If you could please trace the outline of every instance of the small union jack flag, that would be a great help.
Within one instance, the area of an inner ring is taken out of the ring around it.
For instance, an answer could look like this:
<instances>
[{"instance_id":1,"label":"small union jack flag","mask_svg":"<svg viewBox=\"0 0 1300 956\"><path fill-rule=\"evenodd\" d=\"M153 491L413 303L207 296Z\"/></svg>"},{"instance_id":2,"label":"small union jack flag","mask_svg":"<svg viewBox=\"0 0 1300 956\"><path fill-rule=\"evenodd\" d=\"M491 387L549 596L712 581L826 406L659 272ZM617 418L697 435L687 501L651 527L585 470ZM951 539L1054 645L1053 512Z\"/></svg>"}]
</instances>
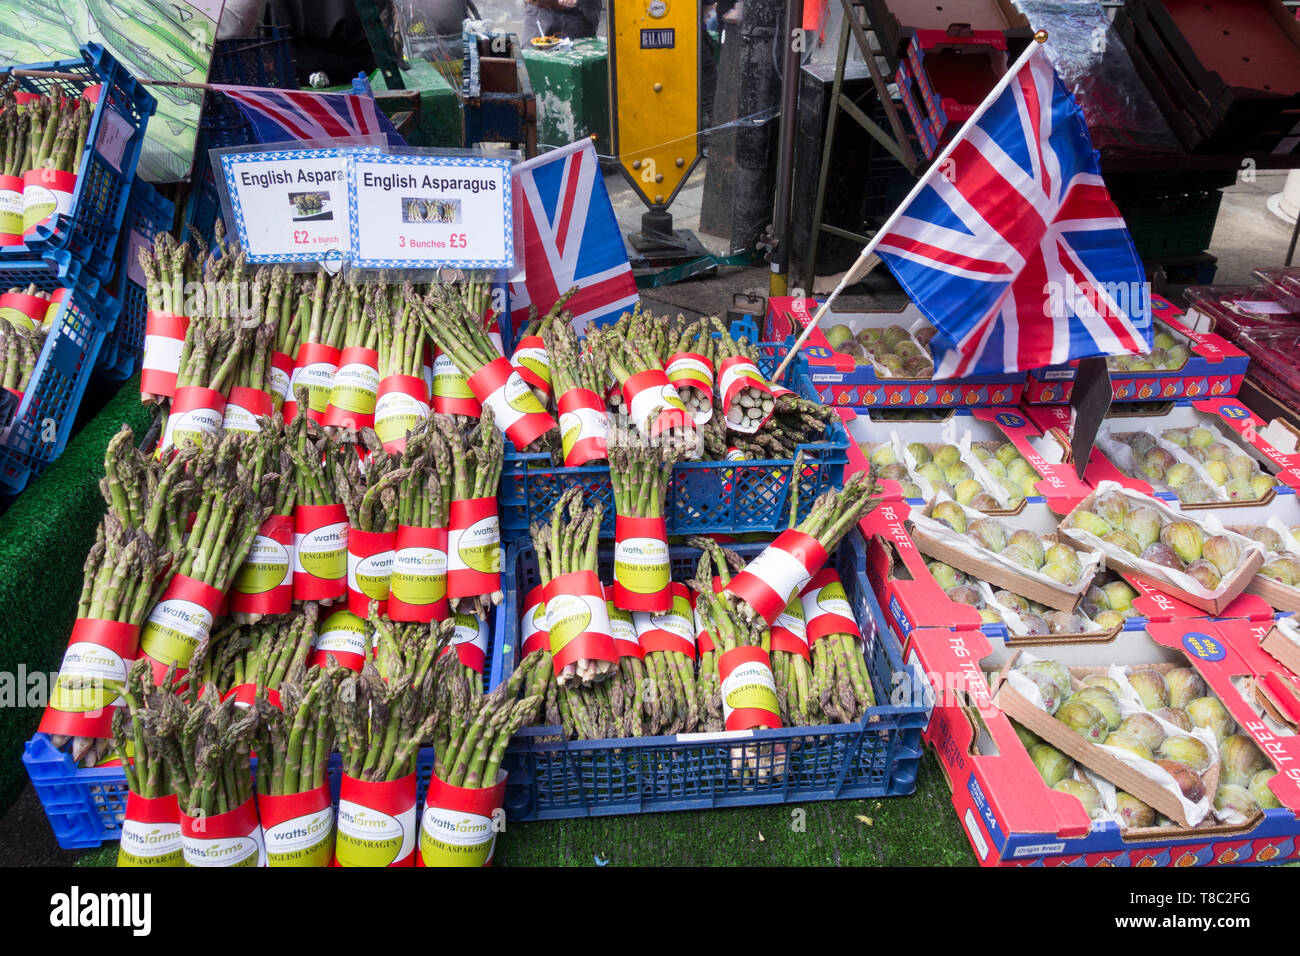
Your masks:
<instances>
[{"instance_id":1,"label":"small union jack flag","mask_svg":"<svg viewBox=\"0 0 1300 956\"><path fill-rule=\"evenodd\" d=\"M213 88L230 97L253 127L259 143L319 140L373 134L385 135L389 146L407 145L392 123L379 109L372 96L342 93L323 93L265 88L221 85Z\"/></svg>"},{"instance_id":2,"label":"small union jack flag","mask_svg":"<svg viewBox=\"0 0 1300 956\"><path fill-rule=\"evenodd\" d=\"M530 303L545 314L561 295L575 285L580 289L565 305L580 333L589 321L599 324L617 319L623 312L631 310L638 300L636 284L615 215L599 169L595 148L588 138L514 167L514 178L522 199L515 207L522 228L525 280L512 284L512 324L519 329L527 320Z\"/></svg>"},{"instance_id":3,"label":"small union jack flag","mask_svg":"<svg viewBox=\"0 0 1300 956\"><path fill-rule=\"evenodd\" d=\"M1035 368L1090 356L1146 353L1152 348L1149 288L1124 222L1106 190L1082 114L1047 59L1040 42L1005 88L976 122L965 124L951 153L928 172L921 190L873 248L938 331L931 343L938 378Z\"/></svg>"}]
</instances>

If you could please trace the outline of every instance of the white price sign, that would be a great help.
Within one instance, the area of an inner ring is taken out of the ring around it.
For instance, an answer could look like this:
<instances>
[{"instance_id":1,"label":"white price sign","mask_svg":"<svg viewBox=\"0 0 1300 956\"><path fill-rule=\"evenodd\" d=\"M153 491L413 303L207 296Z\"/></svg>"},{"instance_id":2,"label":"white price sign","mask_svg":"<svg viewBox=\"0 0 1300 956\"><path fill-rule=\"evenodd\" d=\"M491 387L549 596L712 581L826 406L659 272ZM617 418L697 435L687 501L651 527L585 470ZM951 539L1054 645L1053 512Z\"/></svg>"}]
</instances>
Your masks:
<instances>
[{"instance_id":1,"label":"white price sign","mask_svg":"<svg viewBox=\"0 0 1300 956\"><path fill-rule=\"evenodd\" d=\"M378 151L374 148L350 149L331 148L224 153L219 158L239 243L250 263L294 263L348 258L350 241L347 172L348 153Z\"/></svg>"},{"instance_id":2,"label":"white price sign","mask_svg":"<svg viewBox=\"0 0 1300 956\"><path fill-rule=\"evenodd\" d=\"M351 156L349 160L349 198L351 210L353 265L366 270L383 268L432 269L440 268L487 269L511 268L514 264L514 248L511 191L511 163L509 159L416 155Z\"/></svg>"}]
</instances>

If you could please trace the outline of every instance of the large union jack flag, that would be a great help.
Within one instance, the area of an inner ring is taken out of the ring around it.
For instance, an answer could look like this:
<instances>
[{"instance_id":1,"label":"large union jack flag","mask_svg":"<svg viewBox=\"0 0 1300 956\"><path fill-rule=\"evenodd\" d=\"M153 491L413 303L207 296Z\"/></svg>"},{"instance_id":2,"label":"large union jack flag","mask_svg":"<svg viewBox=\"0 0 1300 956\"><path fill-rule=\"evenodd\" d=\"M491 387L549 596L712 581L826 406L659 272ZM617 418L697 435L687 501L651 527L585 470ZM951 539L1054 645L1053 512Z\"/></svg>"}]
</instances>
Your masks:
<instances>
[{"instance_id":1,"label":"large union jack flag","mask_svg":"<svg viewBox=\"0 0 1300 956\"><path fill-rule=\"evenodd\" d=\"M878 242L874 250L938 331L932 342L937 378L1034 368L1089 356L1148 352L1152 346L1149 289L1128 232L1103 183L1082 113L1046 58L1042 45L1034 42L1034 50L1006 88L974 124L966 123L949 158L931 169L920 192Z\"/></svg>"},{"instance_id":2,"label":"large union jack flag","mask_svg":"<svg viewBox=\"0 0 1300 956\"><path fill-rule=\"evenodd\" d=\"M522 200L515 206L522 230L525 280L512 284L512 322L517 329L527 320L530 303L544 314L564 292L576 285L580 289L565 305L580 333L590 320L598 324L615 319L638 302L637 289L619 227L599 169L595 148L588 138L516 166L513 174Z\"/></svg>"},{"instance_id":3,"label":"large union jack flag","mask_svg":"<svg viewBox=\"0 0 1300 956\"><path fill-rule=\"evenodd\" d=\"M320 140L363 135L385 135L389 146L407 145L392 123L379 109L373 97L359 94L323 93L265 88L221 85L213 87L228 96L254 128L259 143Z\"/></svg>"}]
</instances>

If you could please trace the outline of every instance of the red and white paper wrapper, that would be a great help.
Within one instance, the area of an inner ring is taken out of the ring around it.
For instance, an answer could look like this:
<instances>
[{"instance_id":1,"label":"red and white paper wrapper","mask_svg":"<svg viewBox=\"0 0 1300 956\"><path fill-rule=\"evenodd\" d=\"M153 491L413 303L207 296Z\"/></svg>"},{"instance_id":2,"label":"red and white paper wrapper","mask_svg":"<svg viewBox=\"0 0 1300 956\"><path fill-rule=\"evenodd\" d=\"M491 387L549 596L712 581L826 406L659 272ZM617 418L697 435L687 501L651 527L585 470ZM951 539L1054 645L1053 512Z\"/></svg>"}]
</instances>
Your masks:
<instances>
[{"instance_id":1,"label":"red and white paper wrapper","mask_svg":"<svg viewBox=\"0 0 1300 956\"><path fill-rule=\"evenodd\" d=\"M175 394L177 377L185 338L190 322L188 317L172 313L150 310L146 314L144 349L142 360L141 393L171 398Z\"/></svg>"},{"instance_id":2,"label":"red and white paper wrapper","mask_svg":"<svg viewBox=\"0 0 1300 956\"><path fill-rule=\"evenodd\" d=\"M353 527L348 530L347 551L347 576L348 608L359 616L367 616L370 600L378 600L381 615L387 610L390 581L394 558L395 532L366 532Z\"/></svg>"},{"instance_id":3,"label":"red and white paper wrapper","mask_svg":"<svg viewBox=\"0 0 1300 956\"><path fill-rule=\"evenodd\" d=\"M334 375L339 363L340 349L319 343L302 343L295 358L289 393L284 404L285 422L291 422L297 413L296 388L304 386L308 387L308 401L307 418L323 425Z\"/></svg>"},{"instance_id":4,"label":"red and white paper wrapper","mask_svg":"<svg viewBox=\"0 0 1300 956\"><path fill-rule=\"evenodd\" d=\"M719 367L719 386L722 396L722 406L724 413L729 412L743 390L747 388L752 388L771 396L772 388L754 363L744 356L733 356L724 360ZM750 434L757 432L770 416L771 412L758 421L748 421L742 425L735 425L729 419L726 426L729 430Z\"/></svg>"},{"instance_id":5,"label":"red and white paper wrapper","mask_svg":"<svg viewBox=\"0 0 1300 956\"><path fill-rule=\"evenodd\" d=\"M273 415L272 397L269 392L245 386L232 386L224 409L222 430L254 434L258 433L262 430L258 419Z\"/></svg>"},{"instance_id":6,"label":"red and white paper wrapper","mask_svg":"<svg viewBox=\"0 0 1300 956\"><path fill-rule=\"evenodd\" d=\"M542 585L536 585L524 597L520 624L521 658L537 650L549 650L550 644L546 621L546 609Z\"/></svg>"},{"instance_id":7,"label":"red and white paper wrapper","mask_svg":"<svg viewBox=\"0 0 1300 956\"><path fill-rule=\"evenodd\" d=\"M372 867L398 867L415 866L417 816L416 775L412 773L395 781L381 782L368 782L343 774L340 789L334 862L339 866Z\"/></svg>"},{"instance_id":8,"label":"red and white paper wrapper","mask_svg":"<svg viewBox=\"0 0 1300 956\"><path fill-rule=\"evenodd\" d=\"M184 863L188 866L199 867L266 867L266 852L255 799L250 798L237 808L222 814L193 817L180 813Z\"/></svg>"},{"instance_id":9,"label":"red and white paper wrapper","mask_svg":"<svg viewBox=\"0 0 1300 956\"><path fill-rule=\"evenodd\" d=\"M791 597L797 594L826 563L827 553L816 538L792 529L783 532L760 554L729 582L726 589L747 602L770 627L786 607Z\"/></svg>"},{"instance_id":10,"label":"red and white paper wrapper","mask_svg":"<svg viewBox=\"0 0 1300 956\"><path fill-rule=\"evenodd\" d=\"M539 402L546 402L552 394L551 375L549 356L542 337L537 335L528 335L520 339L510 360L511 364L527 384L538 393Z\"/></svg>"},{"instance_id":11,"label":"red and white paper wrapper","mask_svg":"<svg viewBox=\"0 0 1300 956\"><path fill-rule=\"evenodd\" d=\"M443 653L449 653L454 648L460 663L480 674L485 672L490 631L488 622L473 615L457 613L453 615L455 624L449 647Z\"/></svg>"},{"instance_id":12,"label":"red and white paper wrapper","mask_svg":"<svg viewBox=\"0 0 1300 956\"><path fill-rule=\"evenodd\" d=\"M256 703L259 687L256 683L244 683L233 686L221 696L221 702L233 698L236 706L244 709L251 708ZM278 709L283 709L278 689L266 689L266 700L272 706Z\"/></svg>"},{"instance_id":13,"label":"red and white paper wrapper","mask_svg":"<svg viewBox=\"0 0 1300 956\"><path fill-rule=\"evenodd\" d=\"M75 621L49 700L38 729L42 733L74 736L111 737L112 716L121 698L114 692L101 686L96 690L72 690L65 685L75 679L121 682L125 680L131 663L137 657L140 628L123 622L82 618Z\"/></svg>"},{"instance_id":14,"label":"red and white paper wrapper","mask_svg":"<svg viewBox=\"0 0 1300 956\"><path fill-rule=\"evenodd\" d=\"M270 365L269 386L273 402L273 406L282 410L285 404L293 399L290 390L294 365L293 358L285 353L277 350L270 353ZM286 423L292 420L287 418Z\"/></svg>"},{"instance_id":15,"label":"red and white paper wrapper","mask_svg":"<svg viewBox=\"0 0 1300 956\"><path fill-rule=\"evenodd\" d=\"M745 730L761 727L777 728L782 726L774 678L768 654L760 647L745 646L735 648L722 654L718 660L724 723L726 730Z\"/></svg>"},{"instance_id":16,"label":"red and white paper wrapper","mask_svg":"<svg viewBox=\"0 0 1300 956\"><path fill-rule=\"evenodd\" d=\"M596 574L590 571L578 571L558 576L545 586L546 619L555 671L559 673L564 667L581 659L602 660L617 664L619 656L613 637L603 588Z\"/></svg>"},{"instance_id":17,"label":"red and white paper wrapper","mask_svg":"<svg viewBox=\"0 0 1300 956\"><path fill-rule=\"evenodd\" d=\"M161 449L164 454L189 440L201 445L221 435L226 401L221 392L201 386L187 386L176 389L168 414L161 441Z\"/></svg>"},{"instance_id":18,"label":"red and white paper wrapper","mask_svg":"<svg viewBox=\"0 0 1300 956\"><path fill-rule=\"evenodd\" d=\"M0 175L0 246L23 245L23 182L21 177L15 176Z\"/></svg>"},{"instance_id":19,"label":"red and white paper wrapper","mask_svg":"<svg viewBox=\"0 0 1300 956\"><path fill-rule=\"evenodd\" d=\"M55 215L71 214L77 180L76 174L45 168L28 170L22 177L23 187L23 233L26 238L33 237L38 226L49 224Z\"/></svg>"},{"instance_id":20,"label":"red and white paper wrapper","mask_svg":"<svg viewBox=\"0 0 1300 956\"><path fill-rule=\"evenodd\" d=\"M811 661L810 643L804 613L804 607L799 596L795 595L791 598L786 607L772 624L770 631L770 646L772 651L783 651L801 656Z\"/></svg>"},{"instance_id":21,"label":"red and white paper wrapper","mask_svg":"<svg viewBox=\"0 0 1300 956\"><path fill-rule=\"evenodd\" d=\"M372 642L366 620L345 609L339 609L330 614L318 625L308 666L327 666L329 655L333 655L340 665L355 672L362 671L367 655L371 652Z\"/></svg>"},{"instance_id":22,"label":"red and white paper wrapper","mask_svg":"<svg viewBox=\"0 0 1300 956\"><path fill-rule=\"evenodd\" d=\"M495 426L519 449L525 449L543 434L557 427L557 423L546 411L528 385L507 359L498 358L469 377L468 384L479 402L493 410Z\"/></svg>"},{"instance_id":23,"label":"red and white paper wrapper","mask_svg":"<svg viewBox=\"0 0 1300 956\"><path fill-rule=\"evenodd\" d=\"M70 290L66 287L61 286L51 291L49 301L42 322L43 326L47 331L52 329L59 315L60 311L70 294Z\"/></svg>"},{"instance_id":24,"label":"red and white paper wrapper","mask_svg":"<svg viewBox=\"0 0 1300 956\"><path fill-rule=\"evenodd\" d=\"M170 665L175 663L179 673L188 669L196 647L210 632L224 599L223 592L188 576L178 574L172 579L158 603L150 612L142 629L140 639L140 654L150 659L156 681L161 679Z\"/></svg>"},{"instance_id":25,"label":"red and white paper wrapper","mask_svg":"<svg viewBox=\"0 0 1300 956\"><path fill-rule=\"evenodd\" d=\"M637 611L632 614L635 631L642 651L682 652L693 661L696 657L695 631L688 586L674 581L671 586L671 608L667 611L656 613Z\"/></svg>"},{"instance_id":26,"label":"red and white paper wrapper","mask_svg":"<svg viewBox=\"0 0 1300 956\"><path fill-rule=\"evenodd\" d=\"M665 370L668 381L679 393L682 387L691 387L704 394L708 398L704 408L693 413L693 420L699 426L711 420L713 412L714 378L715 369L712 362L705 355L689 352L680 352L669 357Z\"/></svg>"},{"instance_id":27,"label":"red and white paper wrapper","mask_svg":"<svg viewBox=\"0 0 1300 956\"><path fill-rule=\"evenodd\" d=\"M447 529L398 526L396 533L388 605L388 616L395 621L427 622L444 619L448 612L447 587Z\"/></svg>"},{"instance_id":28,"label":"red and white paper wrapper","mask_svg":"<svg viewBox=\"0 0 1300 956\"><path fill-rule=\"evenodd\" d=\"M507 776L503 770L491 788L466 788L451 785L431 774L420 826L418 866L428 867L482 867L491 865L504 804Z\"/></svg>"},{"instance_id":29,"label":"red and white paper wrapper","mask_svg":"<svg viewBox=\"0 0 1300 956\"><path fill-rule=\"evenodd\" d=\"M268 867L328 867L334 857L334 834L335 812L328 783L307 792L277 796L257 795L256 800L264 838L266 860Z\"/></svg>"},{"instance_id":30,"label":"red and white paper wrapper","mask_svg":"<svg viewBox=\"0 0 1300 956\"><path fill-rule=\"evenodd\" d=\"M655 437L670 429L694 428L694 421L686 412L684 404L662 369L652 369L632 376L623 384L623 396L628 415L636 428L648 437Z\"/></svg>"},{"instance_id":31,"label":"red and white paper wrapper","mask_svg":"<svg viewBox=\"0 0 1300 956\"><path fill-rule=\"evenodd\" d=\"M633 613L618 607L615 602L613 585L607 585L604 589L612 636L620 657L633 657L644 659L644 650L641 645Z\"/></svg>"},{"instance_id":32,"label":"red and white paper wrapper","mask_svg":"<svg viewBox=\"0 0 1300 956\"><path fill-rule=\"evenodd\" d=\"M566 391L558 400L559 423L564 464L568 467L576 467L607 457L607 440L610 428L605 402L591 390L579 388Z\"/></svg>"},{"instance_id":33,"label":"red and white paper wrapper","mask_svg":"<svg viewBox=\"0 0 1300 956\"><path fill-rule=\"evenodd\" d=\"M333 377L323 424L327 426L353 427L358 429L373 426L379 381L378 364L379 356L376 350L357 346L344 349L339 357L338 366Z\"/></svg>"},{"instance_id":34,"label":"red and white paper wrapper","mask_svg":"<svg viewBox=\"0 0 1300 956\"><path fill-rule=\"evenodd\" d=\"M432 371L432 405L435 412L441 414L457 414L478 419L481 413L481 405L468 384L467 377L460 371L451 358L440 351L436 351Z\"/></svg>"},{"instance_id":35,"label":"red and white paper wrapper","mask_svg":"<svg viewBox=\"0 0 1300 956\"><path fill-rule=\"evenodd\" d=\"M497 497L486 497L478 499L453 500L449 507L447 591L448 597L453 599L492 594L500 589L500 534Z\"/></svg>"},{"instance_id":36,"label":"red and white paper wrapper","mask_svg":"<svg viewBox=\"0 0 1300 956\"><path fill-rule=\"evenodd\" d=\"M822 568L800 592L803 613L807 623L807 639L812 643L828 635L846 633L861 641L862 636L842 582L833 568Z\"/></svg>"},{"instance_id":37,"label":"red and white paper wrapper","mask_svg":"<svg viewBox=\"0 0 1300 956\"><path fill-rule=\"evenodd\" d=\"M0 292L0 319L6 320L16 327L26 329L31 329L43 326L45 317L49 306L49 299L43 295L31 295L20 292Z\"/></svg>"},{"instance_id":38,"label":"red and white paper wrapper","mask_svg":"<svg viewBox=\"0 0 1300 956\"><path fill-rule=\"evenodd\" d=\"M273 515L265 520L259 528L248 554L235 576L230 593L230 612L237 613L275 615L288 613L292 609L294 550L294 518L290 515Z\"/></svg>"},{"instance_id":39,"label":"red and white paper wrapper","mask_svg":"<svg viewBox=\"0 0 1300 956\"><path fill-rule=\"evenodd\" d=\"M326 601L344 597L347 581L349 531L345 507L341 504L325 505L297 505L294 510L294 528L295 532L293 590L295 600Z\"/></svg>"},{"instance_id":40,"label":"red and white paper wrapper","mask_svg":"<svg viewBox=\"0 0 1300 956\"><path fill-rule=\"evenodd\" d=\"M141 868L152 867L181 867L185 865L182 848L182 837L178 804L175 793L155 798L146 798L129 791L121 828L117 866Z\"/></svg>"},{"instance_id":41,"label":"red and white paper wrapper","mask_svg":"<svg viewBox=\"0 0 1300 956\"><path fill-rule=\"evenodd\" d=\"M618 515L615 521L614 577L615 601L620 607L635 611L667 611L672 605L671 572L667 542L666 524L663 518L641 518Z\"/></svg>"},{"instance_id":42,"label":"red and white paper wrapper","mask_svg":"<svg viewBox=\"0 0 1300 956\"><path fill-rule=\"evenodd\" d=\"M396 454L404 451L408 434L430 415L427 386L422 378L406 375L390 375L382 379L379 383L375 408L374 426L376 434L386 451Z\"/></svg>"}]
</instances>

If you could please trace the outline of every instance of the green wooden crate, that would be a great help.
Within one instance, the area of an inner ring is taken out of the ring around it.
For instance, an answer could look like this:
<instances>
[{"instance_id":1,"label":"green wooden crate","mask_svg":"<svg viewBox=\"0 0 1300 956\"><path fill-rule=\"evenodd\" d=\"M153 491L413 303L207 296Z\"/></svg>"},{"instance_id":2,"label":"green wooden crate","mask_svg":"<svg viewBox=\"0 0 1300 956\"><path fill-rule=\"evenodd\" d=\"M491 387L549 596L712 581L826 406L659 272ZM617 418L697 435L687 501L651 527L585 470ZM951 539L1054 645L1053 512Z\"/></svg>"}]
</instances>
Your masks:
<instances>
[{"instance_id":1,"label":"green wooden crate","mask_svg":"<svg viewBox=\"0 0 1300 956\"><path fill-rule=\"evenodd\" d=\"M585 136L597 135L596 147L599 154L610 155L610 123L607 43L603 38L574 40L572 45L549 50L539 50L524 46L523 57L536 100L537 112L537 138L540 152L546 151L543 147L563 146Z\"/></svg>"}]
</instances>

